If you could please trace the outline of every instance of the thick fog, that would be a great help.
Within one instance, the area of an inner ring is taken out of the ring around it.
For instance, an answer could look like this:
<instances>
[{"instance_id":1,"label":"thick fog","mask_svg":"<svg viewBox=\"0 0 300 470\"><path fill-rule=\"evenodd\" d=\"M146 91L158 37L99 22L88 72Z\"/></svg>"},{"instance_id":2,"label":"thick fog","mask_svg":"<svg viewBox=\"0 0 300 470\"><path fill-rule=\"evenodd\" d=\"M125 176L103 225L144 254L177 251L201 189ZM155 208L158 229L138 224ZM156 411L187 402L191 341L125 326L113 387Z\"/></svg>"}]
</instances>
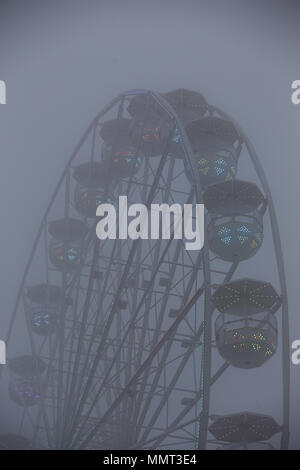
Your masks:
<instances>
[{"instance_id":1,"label":"thick fog","mask_svg":"<svg viewBox=\"0 0 300 470\"><path fill-rule=\"evenodd\" d=\"M300 108L291 104L291 82L299 78L299 12L296 2L249 2L204 0L144 1L118 0L96 1L61 0L48 2L30 1L0 1L0 78L7 84L7 104L0 107L0 198L1 202L0 287L0 338L4 339L22 275L39 224L57 181L75 145L96 114L113 98L124 90L142 88L165 92L179 87L202 92L208 102L221 108L234 118L247 133L257 151L269 183L277 212L284 256L289 299L291 341L300 338L298 271L299 256L298 252L300 227L298 200L299 188ZM280 420L279 412L281 387L280 357L275 357L264 367L250 371L230 371L212 394L212 413L225 414L236 411L238 404L245 410L247 401L235 387L239 379L252 397L263 375L269 374L271 387L261 388L257 398L257 411L272 414ZM300 406L298 399L300 384L300 368L291 364L291 431L290 448L300 448ZM273 281L274 259L258 258L251 260L251 275ZM0 383L0 433L15 432L7 402L7 395ZM8 354L15 348L8 344Z\"/></svg>"}]
</instances>

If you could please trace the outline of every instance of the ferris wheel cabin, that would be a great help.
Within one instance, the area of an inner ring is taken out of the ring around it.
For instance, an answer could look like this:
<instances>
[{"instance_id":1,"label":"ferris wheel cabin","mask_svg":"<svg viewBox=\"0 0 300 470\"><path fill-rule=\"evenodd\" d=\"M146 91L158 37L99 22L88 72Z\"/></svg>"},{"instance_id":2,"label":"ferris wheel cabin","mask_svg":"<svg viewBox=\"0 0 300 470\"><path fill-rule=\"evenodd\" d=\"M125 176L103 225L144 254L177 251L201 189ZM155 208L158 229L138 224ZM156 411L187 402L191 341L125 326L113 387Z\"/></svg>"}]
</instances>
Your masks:
<instances>
[{"instance_id":1,"label":"ferris wheel cabin","mask_svg":"<svg viewBox=\"0 0 300 470\"><path fill-rule=\"evenodd\" d=\"M266 202L263 195L257 186L253 183L237 180L233 180L227 182L219 183L208 187L204 193L204 203L208 213L208 240L211 251L217 255L221 260L234 262L245 260L255 255L261 246L263 239L263 215L266 209Z\"/></svg>"}]
</instances>

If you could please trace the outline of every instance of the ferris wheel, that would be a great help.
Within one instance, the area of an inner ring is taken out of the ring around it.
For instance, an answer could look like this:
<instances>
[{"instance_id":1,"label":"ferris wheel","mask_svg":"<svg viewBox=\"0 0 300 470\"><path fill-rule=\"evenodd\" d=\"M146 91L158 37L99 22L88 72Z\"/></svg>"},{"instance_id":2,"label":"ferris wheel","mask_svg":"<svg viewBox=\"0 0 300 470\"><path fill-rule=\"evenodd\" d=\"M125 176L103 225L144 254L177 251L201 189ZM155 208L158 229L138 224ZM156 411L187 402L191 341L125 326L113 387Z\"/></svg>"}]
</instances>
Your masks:
<instances>
[{"instance_id":1,"label":"ferris wheel","mask_svg":"<svg viewBox=\"0 0 300 470\"><path fill-rule=\"evenodd\" d=\"M99 449L177 449L287 447L289 432L289 345L287 297L282 253L276 216L269 188L254 148L239 126L222 111L208 104L200 93L181 89L163 94L142 90L128 91L117 97L94 119L74 150L57 185L41 223L26 267L7 335L9 360L7 376L8 392L15 421L15 434L0 435L0 448ZM200 251L186 251L183 239L174 238L174 223L170 222L170 238L100 240L96 237L97 207L103 203L111 203L117 208L119 195L127 195L128 203L159 204L206 204L205 247ZM247 411L216 416L210 402L211 393L228 369L238 368L247 374L248 370L264 366L281 349L280 366L282 370L282 412L279 424L271 415ZM275 289L269 280L246 274L248 260L255 258L265 244L271 247L278 283ZM253 180L245 180L239 169L241 160L252 166ZM15 339L20 328L27 332L26 339L21 343Z\"/></svg>"}]
</instances>

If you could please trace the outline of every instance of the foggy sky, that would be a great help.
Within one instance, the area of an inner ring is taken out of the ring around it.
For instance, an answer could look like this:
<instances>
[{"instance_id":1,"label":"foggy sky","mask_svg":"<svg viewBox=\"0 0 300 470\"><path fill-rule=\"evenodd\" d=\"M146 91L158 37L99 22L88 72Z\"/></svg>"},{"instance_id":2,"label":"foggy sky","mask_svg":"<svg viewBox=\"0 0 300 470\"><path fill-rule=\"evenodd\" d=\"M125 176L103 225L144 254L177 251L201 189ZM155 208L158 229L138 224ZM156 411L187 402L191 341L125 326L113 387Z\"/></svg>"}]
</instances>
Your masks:
<instances>
[{"instance_id":1,"label":"foggy sky","mask_svg":"<svg viewBox=\"0 0 300 470\"><path fill-rule=\"evenodd\" d=\"M127 89L146 88L161 92L182 88L201 91L209 103L217 105L236 119L255 145L268 179L277 211L283 248L289 297L291 341L300 338L300 317L298 311L298 242L300 226L298 200L299 188L300 108L291 104L291 82L300 78L299 63L299 27L297 23L296 2L251 2L247 7L236 1L115 1L60 1L43 2L0 1L0 79L7 82L7 105L0 107L0 146L1 170L0 174L1 230L0 339L4 337L21 278L37 228L55 185L73 148L93 118L110 99ZM224 377L221 387L214 389L212 396L213 411L219 414L247 409L245 396L233 393L232 386L242 380L249 394L255 393L259 380L268 372L272 386L261 390L257 398L257 411L276 415L279 404L280 377L276 376L281 358L272 358L273 362L253 371L237 371ZM291 435L290 448L300 448L299 426L300 406L298 399L300 384L300 366L291 366ZM272 282L273 272L268 273L268 260L254 258L251 269ZM6 414L4 430L13 430ZM4 410L6 405L2 401L0 409Z\"/></svg>"}]
</instances>

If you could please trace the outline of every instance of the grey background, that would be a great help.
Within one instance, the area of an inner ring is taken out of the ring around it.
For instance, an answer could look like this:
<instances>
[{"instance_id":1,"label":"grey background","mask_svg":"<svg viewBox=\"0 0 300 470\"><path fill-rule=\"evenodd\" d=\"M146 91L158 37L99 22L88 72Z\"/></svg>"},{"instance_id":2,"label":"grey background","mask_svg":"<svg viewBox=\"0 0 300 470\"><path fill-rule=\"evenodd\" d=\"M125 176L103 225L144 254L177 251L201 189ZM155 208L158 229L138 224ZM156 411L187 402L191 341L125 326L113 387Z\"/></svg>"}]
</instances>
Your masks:
<instances>
[{"instance_id":1,"label":"grey background","mask_svg":"<svg viewBox=\"0 0 300 470\"><path fill-rule=\"evenodd\" d=\"M191 1L115 1L20 1L0 2L0 78L7 83L7 106L0 106L0 199L1 203L0 284L0 339L4 336L22 274L36 230L57 180L73 148L90 121L107 102L121 91L132 88L148 88L161 91L182 87L201 91L209 102L222 108L234 117L246 131L257 149L268 178L277 210L284 253L289 294L291 341L300 338L300 320L298 303L299 223L298 195L299 191L300 106L293 106L290 98L292 81L300 78L299 61L299 8L296 2ZM299 424L300 408L298 397L300 382L300 367L291 365L291 448L300 448ZM270 369L272 386L262 390L256 406L263 412L263 404L267 401L276 412L280 382L278 371L279 363L274 361ZM237 400L229 380L213 399L219 412L230 413L225 398ZM10 411L3 399L0 403L2 421L1 432L10 432ZM242 378L249 383L249 395L264 372L263 368ZM268 270L268 259L261 261Z\"/></svg>"}]
</instances>

